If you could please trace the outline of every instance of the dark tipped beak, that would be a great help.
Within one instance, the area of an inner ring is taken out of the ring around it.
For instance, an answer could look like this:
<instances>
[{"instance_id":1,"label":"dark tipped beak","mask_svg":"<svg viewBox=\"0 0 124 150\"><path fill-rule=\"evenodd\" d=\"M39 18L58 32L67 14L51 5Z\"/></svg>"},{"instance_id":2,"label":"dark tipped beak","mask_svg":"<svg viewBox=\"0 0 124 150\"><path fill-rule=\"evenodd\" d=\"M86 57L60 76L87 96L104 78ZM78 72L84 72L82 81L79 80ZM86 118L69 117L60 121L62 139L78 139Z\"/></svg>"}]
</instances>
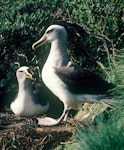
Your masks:
<instances>
[{"instance_id":1,"label":"dark tipped beak","mask_svg":"<svg viewBox=\"0 0 124 150\"><path fill-rule=\"evenodd\" d=\"M32 49L35 50L39 47L47 42L47 38L46 35L43 35L39 40L32 45Z\"/></svg>"},{"instance_id":2,"label":"dark tipped beak","mask_svg":"<svg viewBox=\"0 0 124 150\"><path fill-rule=\"evenodd\" d=\"M31 75L28 71L25 71L26 75L26 78L28 78L32 80L36 80L32 77L32 73Z\"/></svg>"}]
</instances>

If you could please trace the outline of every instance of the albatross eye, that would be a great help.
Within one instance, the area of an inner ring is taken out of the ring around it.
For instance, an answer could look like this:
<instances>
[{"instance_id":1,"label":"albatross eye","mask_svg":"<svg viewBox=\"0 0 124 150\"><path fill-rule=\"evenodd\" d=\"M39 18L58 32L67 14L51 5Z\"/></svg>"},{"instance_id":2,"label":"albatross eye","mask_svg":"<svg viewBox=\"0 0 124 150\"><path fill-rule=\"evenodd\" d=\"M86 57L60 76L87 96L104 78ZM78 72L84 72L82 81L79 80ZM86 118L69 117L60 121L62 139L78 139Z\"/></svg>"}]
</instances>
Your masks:
<instances>
[{"instance_id":1,"label":"albatross eye","mask_svg":"<svg viewBox=\"0 0 124 150\"><path fill-rule=\"evenodd\" d=\"M48 30L46 33L48 34L52 32L53 32L54 29L50 29L52 30Z\"/></svg>"}]
</instances>

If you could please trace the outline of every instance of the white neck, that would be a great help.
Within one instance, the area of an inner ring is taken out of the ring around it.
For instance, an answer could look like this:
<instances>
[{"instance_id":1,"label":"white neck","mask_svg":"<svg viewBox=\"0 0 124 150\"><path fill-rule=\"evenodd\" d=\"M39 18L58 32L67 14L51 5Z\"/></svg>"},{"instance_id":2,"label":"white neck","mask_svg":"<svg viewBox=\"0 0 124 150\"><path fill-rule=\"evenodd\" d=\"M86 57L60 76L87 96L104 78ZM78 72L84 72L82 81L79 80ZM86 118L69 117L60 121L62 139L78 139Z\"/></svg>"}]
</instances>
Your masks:
<instances>
[{"instance_id":1,"label":"white neck","mask_svg":"<svg viewBox=\"0 0 124 150\"><path fill-rule=\"evenodd\" d=\"M44 66L42 70L42 79L46 86L57 96L61 99L59 95L58 94L62 92L63 92L63 88L61 92L61 87L59 92L58 93L59 86L62 86L59 84L63 84L60 79L56 74L55 71L55 67L63 67L68 65L69 59L68 54L66 50L66 41L63 42L63 43L59 40L54 40L53 42L52 40L51 46L50 53Z\"/></svg>"},{"instance_id":2,"label":"white neck","mask_svg":"<svg viewBox=\"0 0 124 150\"><path fill-rule=\"evenodd\" d=\"M51 43L51 47L49 55L46 62L47 67L48 65L52 67L57 67L66 66L68 64L69 60L68 54L66 50L66 44L65 40L64 42L58 41L60 40L56 40Z\"/></svg>"},{"instance_id":3,"label":"white neck","mask_svg":"<svg viewBox=\"0 0 124 150\"><path fill-rule=\"evenodd\" d=\"M33 86L28 84L27 86L22 80L22 83L19 83L19 90L18 95L19 95L26 92L27 93L29 93L30 89L30 88Z\"/></svg>"}]
</instances>

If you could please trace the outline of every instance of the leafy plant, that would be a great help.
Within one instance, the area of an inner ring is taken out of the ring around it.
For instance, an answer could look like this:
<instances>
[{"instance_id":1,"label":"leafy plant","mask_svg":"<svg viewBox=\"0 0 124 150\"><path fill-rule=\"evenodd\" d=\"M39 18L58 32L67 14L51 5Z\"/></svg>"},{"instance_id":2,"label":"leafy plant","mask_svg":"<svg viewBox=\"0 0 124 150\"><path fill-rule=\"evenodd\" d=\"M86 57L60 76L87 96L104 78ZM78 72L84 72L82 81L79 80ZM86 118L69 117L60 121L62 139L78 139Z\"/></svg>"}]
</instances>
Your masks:
<instances>
[{"instance_id":1,"label":"leafy plant","mask_svg":"<svg viewBox=\"0 0 124 150\"><path fill-rule=\"evenodd\" d=\"M0 1L0 46L1 57L0 62L0 107L7 107L17 92L17 84L15 74L16 69L20 66L25 65L32 67L37 78L36 82L41 82L39 76L39 68L41 69L48 54L49 45L42 47L43 51L41 56L41 50L34 52L31 47L34 42L42 35L47 27L52 24L59 24L66 27L68 34L68 52L72 61L95 72L110 82L114 83L115 87L111 93L112 97L120 101L124 99L123 90L124 92L124 51L123 47L124 35L124 31L123 0L113 0L109 1L103 0L71 0L73 1L65 0L55 0L51 1L43 0L20 0L16 1L10 0L6 1ZM63 147L69 149L71 148L88 150L105 149L122 149L124 144L123 142L124 130L123 125L124 105L123 101L111 112L109 120L105 122L102 120L98 120L96 126L92 125L85 129L82 125L78 130L76 136L76 143Z\"/></svg>"}]
</instances>

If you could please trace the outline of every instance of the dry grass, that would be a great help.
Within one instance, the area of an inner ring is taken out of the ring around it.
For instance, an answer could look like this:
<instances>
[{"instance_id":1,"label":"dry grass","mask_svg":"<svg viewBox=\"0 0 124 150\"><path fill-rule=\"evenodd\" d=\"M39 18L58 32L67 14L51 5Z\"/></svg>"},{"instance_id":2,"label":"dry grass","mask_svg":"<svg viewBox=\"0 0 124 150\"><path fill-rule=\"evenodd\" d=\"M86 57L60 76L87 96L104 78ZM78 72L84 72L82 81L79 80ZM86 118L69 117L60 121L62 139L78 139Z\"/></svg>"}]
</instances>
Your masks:
<instances>
[{"instance_id":1,"label":"dry grass","mask_svg":"<svg viewBox=\"0 0 124 150\"><path fill-rule=\"evenodd\" d=\"M63 146L67 144L71 144L75 142L75 135L77 127L81 124L86 128L88 127L90 123L95 121L95 118L105 111L106 111L106 107L104 105L100 104L85 104L83 107L82 111L79 111L75 117L75 119L70 118L65 122L60 123L60 125L52 127L48 127L38 126L36 117L29 117L27 118L15 116L10 110L8 110L4 113L0 113L0 149L5 150L23 150L27 149L36 150L41 150L39 149L45 150L58 149L57 146L63 147Z\"/></svg>"},{"instance_id":2,"label":"dry grass","mask_svg":"<svg viewBox=\"0 0 124 150\"><path fill-rule=\"evenodd\" d=\"M74 135L76 128L76 124L72 123L68 121L67 123L62 123L58 126L52 127L42 127L37 125L35 117L29 118L24 118L18 117L14 115L10 112L5 112L7 113L0 113L0 149L3 150L11 150L15 149L19 150L24 149L22 150L29 149L33 150L40 149L46 150L44 149L54 149L59 145L69 143L73 141Z\"/></svg>"}]
</instances>

